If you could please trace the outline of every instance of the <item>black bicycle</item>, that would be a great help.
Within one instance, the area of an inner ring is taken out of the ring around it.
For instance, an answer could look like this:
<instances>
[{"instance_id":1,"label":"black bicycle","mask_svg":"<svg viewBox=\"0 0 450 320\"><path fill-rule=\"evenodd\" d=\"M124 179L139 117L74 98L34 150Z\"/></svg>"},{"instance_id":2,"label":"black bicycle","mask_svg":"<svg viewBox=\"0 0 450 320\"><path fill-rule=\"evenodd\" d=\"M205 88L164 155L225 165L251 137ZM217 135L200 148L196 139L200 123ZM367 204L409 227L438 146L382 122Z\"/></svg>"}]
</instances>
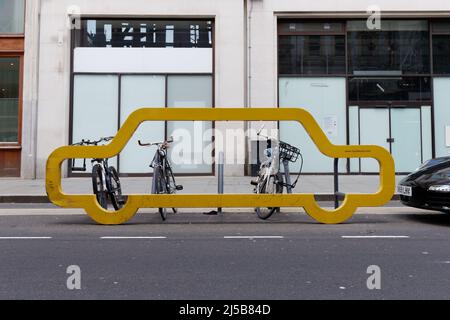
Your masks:
<instances>
[{"instance_id":1,"label":"black bicycle","mask_svg":"<svg viewBox=\"0 0 450 320\"><path fill-rule=\"evenodd\" d=\"M152 186L151 194L174 194L178 191L184 190L182 185L177 185L175 179L167 153L167 150L170 144L174 142L172 137L168 140L163 142L151 143L142 143L139 139L138 144L141 146L148 147L153 146L157 146L157 150L153 159L150 165L150 167L154 169L153 175ZM159 212L164 222L167 218L167 208L159 208ZM177 208L172 208L173 212L177 213Z\"/></svg>"},{"instance_id":2,"label":"black bicycle","mask_svg":"<svg viewBox=\"0 0 450 320\"><path fill-rule=\"evenodd\" d=\"M91 160L92 166L92 179L93 191L96 196L98 202L103 209L108 209L108 199L116 211L121 209L125 202L122 193L120 181L118 173L114 166L109 166L107 158L96 158ZM84 140L84 139L80 142L72 144L76 146L87 146L91 145L96 146L103 142L108 142L115 137L105 137L96 141ZM82 167L76 167L74 159L72 163L72 171L77 171L86 172L86 159L84 159Z\"/></svg>"}]
</instances>

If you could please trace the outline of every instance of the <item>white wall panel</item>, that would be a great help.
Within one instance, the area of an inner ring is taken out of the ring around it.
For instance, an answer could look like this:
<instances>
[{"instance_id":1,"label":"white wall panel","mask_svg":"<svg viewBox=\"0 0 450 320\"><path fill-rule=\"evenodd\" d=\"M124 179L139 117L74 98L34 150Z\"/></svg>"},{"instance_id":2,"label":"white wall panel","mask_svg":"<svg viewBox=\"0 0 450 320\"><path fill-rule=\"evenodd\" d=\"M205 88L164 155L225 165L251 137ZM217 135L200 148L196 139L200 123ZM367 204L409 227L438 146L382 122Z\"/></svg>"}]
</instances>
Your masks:
<instances>
[{"instance_id":1,"label":"white wall panel","mask_svg":"<svg viewBox=\"0 0 450 320\"><path fill-rule=\"evenodd\" d=\"M212 73L212 48L76 48L74 51L74 72L113 73Z\"/></svg>"}]
</instances>

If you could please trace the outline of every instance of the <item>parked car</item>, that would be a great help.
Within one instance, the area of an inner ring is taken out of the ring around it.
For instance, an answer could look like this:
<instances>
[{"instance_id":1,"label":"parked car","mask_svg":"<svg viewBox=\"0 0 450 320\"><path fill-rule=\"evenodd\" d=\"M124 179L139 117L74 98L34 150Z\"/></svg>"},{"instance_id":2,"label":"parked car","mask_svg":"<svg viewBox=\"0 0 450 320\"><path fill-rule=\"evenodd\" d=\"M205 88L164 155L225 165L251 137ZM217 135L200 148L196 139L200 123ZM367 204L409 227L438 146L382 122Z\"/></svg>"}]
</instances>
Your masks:
<instances>
[{"instance_id":1,"label":"parked car","mask_svg":"<svg viewBox=\"0 0 450 320\"><path fill-rule=\"evenodd\" d=\"M442 211L443 212L450 213L450 157L442 157L429 160L423 164L415 171L400 181L397 190L400 195L401 202L405 205L425 209Z\"/></svg>"}]
</instances>

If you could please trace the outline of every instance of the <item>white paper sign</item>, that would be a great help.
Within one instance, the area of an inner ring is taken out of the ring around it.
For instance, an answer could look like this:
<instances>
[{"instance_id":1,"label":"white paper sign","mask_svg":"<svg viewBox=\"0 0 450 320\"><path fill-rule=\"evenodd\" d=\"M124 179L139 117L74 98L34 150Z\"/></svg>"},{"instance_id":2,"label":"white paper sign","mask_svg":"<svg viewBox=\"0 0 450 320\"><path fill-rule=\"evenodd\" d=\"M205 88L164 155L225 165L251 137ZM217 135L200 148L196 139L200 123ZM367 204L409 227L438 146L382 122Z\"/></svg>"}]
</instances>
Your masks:
<instances>
[{"instance_id":1,"label":"white paper sign","mask_svg":"<svg viewBox=\"0 0 450 320\"><path fill-rule=\"evenodd\" d=\"M338 120L336 115L328 115L323 118L323 129L326 134L331 137L335 137L337 136L338 124Z\"/></svg>"}]
</instances>

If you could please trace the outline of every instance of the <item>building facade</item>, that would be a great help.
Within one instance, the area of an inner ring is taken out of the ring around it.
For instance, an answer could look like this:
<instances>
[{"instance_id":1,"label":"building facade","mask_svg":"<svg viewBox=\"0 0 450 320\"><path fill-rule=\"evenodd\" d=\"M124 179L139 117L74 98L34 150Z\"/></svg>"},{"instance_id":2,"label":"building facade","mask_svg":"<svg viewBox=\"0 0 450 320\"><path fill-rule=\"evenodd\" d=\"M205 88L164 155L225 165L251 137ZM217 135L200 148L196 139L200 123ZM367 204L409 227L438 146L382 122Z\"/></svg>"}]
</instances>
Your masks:
<instances>
[{"instance_id":1,"label":"building facade","mask_svg":"<svg viewBox=\"0 0 450 320\"><path fill-rule=\"evenodd\" d=\"M23 64L24 66L25 5L24 1L0 1L0 176L17 176L20 174L22 139L22 123L23 97Z\"/></svg>"},{"instance_id":2,"label":"building facade","mask_svg":"<svg viewBox=\"0 0 450 320\"><path fill-rule=\"evenodd\" d=\"M394 156L398 173L410 172L430 157L450 155L450 3L441 0L419 1L377 1L378 8L373 7L371 1L314 1L271 0L127 1L36 0L23 2L25 7L4 7L25 13L25 22L16 21L20 27L11 35L0 29L0 58L4 83L18 83L10 95L0 95L3 110L0 114L0 176L19 175L25 178L44 178L46 158L55 148L82 140L114 135L131 112L139 107L193 107L212 108L231 107L268 108L301 107L311 112L334 144L374 144L383 146ZM123 152L112 161L122 175L140 175L149 173L149 151L138 148L137 140L154 141L173 136L188 149L187 159L194 160L175 164L174 172L187 175L213 175L216 151L224 151L227 158L226 175L251 174L256 157L256 138L248 129L259 129L260 123L149 122L141 126ZM272 122L266 124L266 129L278 129L281 139L300 148L305 156L304 171L310 173L331 173L334 161L322 155L299 123ZM353 174L378 172L378 163L369 159L340 161L340 172ZM7 52L6 44L17 36L23 43L22 51ZM217 139L228 128L240 133L220 144ZM19 1L2 0L0 4L19 6ZM68 166L64 166L65 175L74 175ZM20 63L14 72L10 63ZM192 137L190 141L182 140L186 136Z\"/></svg>"}]
</instances>

